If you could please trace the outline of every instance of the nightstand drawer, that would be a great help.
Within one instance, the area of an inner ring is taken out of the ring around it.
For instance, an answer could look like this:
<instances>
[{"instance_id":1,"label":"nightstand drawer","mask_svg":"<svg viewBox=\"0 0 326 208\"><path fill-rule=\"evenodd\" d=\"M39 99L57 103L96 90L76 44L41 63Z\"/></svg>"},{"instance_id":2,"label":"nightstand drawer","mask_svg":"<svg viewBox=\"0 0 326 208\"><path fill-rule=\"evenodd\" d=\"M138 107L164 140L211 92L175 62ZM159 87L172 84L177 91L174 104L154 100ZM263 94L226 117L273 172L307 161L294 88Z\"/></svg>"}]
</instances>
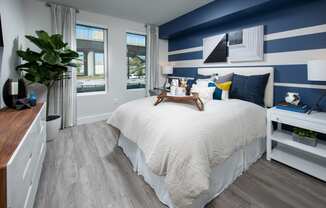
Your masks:
<instances>
[{"instance_id":1,"label":"nightstand drawer","mask_svg":"<svg viewBox=\"0 0 326 208\"><path fill-rule=\"evenodd\" d=\"M286 116L284 116L276 114L273 114L269 116L271 120L276 122L289 125L311 130L323 133L325 133L326 129L325 125L322 123L316 122L312 120L301 119L296 117Z\"/></svg>"},{"instance_id":2,"label":"nightstand drawer","mask_svg":"<svg viewBox=\"0 0 326 208\"><path fill-rule=\"evenodd\" d=\"M276 114L272 114L271 116L271 120L279 123L288 124L290 125L296 123L298 120L294 118L282 116Z\"/></svg>"}]
</instances>

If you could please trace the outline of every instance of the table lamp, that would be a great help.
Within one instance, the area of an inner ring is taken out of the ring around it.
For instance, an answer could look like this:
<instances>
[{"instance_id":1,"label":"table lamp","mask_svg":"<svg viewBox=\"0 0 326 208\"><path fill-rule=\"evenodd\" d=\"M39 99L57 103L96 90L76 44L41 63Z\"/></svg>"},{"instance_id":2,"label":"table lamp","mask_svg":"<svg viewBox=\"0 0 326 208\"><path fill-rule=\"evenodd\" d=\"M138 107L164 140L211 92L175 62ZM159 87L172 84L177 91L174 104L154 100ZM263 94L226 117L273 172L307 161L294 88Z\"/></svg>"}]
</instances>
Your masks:
<instances>
[{"instance_id":1,"label":"table lamp","mask_svg":"<svg viewBox=\"0 0 326 208\"><path fill-rule=\"evenodd\" d=\"M169 65L166 65L162 67L162 75L165 75L166 77L166 79L163 86L163 88L165 91L167 86L168 80L168 75L174 74L173 73L173 66Z\"/></svg>"},{"instance_id":2,"label":"table lamp","mask_svg":"<svg viewBox=\"0 0 326 208\"><path fill-rule=\"evenodd\" d=\"M308 69L307 67L308 79L310 81L326 81L326 60L311 60L313 61L308 61L308 65L307 63ZM322 101L326 96L326 92L325 91L317 101L315 105L313 110L319 111L323 111L322 110L320 105Z\"/></svg>"}]
</instances>

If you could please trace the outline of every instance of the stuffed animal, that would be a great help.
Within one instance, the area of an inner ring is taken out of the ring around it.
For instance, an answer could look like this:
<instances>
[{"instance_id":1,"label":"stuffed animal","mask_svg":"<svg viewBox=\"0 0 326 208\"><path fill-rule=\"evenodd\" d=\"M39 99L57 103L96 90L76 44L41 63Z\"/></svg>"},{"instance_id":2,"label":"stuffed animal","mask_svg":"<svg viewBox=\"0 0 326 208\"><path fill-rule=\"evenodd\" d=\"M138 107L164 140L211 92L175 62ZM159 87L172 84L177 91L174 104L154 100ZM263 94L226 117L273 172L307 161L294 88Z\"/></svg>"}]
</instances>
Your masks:
<instances>
[{"instance_id":1,"label":"stuffed animal","mask_svg":"<svg viewBox=\"0 0 326 208\"><path fill-rule=\"evenodd\" d=\"M299 105L300 101L300 98L299 93L288 92L285 98L285 101L290 104L294 105L298 106L296 105Z\"/></svg>"}]
</instances>

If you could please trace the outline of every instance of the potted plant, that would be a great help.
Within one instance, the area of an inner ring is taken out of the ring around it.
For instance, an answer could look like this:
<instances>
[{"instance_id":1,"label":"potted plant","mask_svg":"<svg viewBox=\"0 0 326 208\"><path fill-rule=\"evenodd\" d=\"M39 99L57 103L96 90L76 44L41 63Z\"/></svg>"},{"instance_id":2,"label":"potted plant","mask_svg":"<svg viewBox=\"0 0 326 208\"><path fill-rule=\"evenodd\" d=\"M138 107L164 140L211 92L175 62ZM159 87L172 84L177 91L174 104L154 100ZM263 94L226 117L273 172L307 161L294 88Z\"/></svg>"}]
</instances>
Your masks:
<instances>
[{"instance_id":1,"label":"potted plant","mask_svg":"<svg viewBox=\"0 0 326 208\"><path fill-rule=\"evenodd\" d=\"M317 133L313 131L300 128L296 127L293 130L293 140L297 142L298 142L311 146L316 146L317 144Z\"/></svg>"},{"instance_id":2,"label":"potted plant","mask_svg":"<svg viewBox=\"0 0 326 208\"><path fill-rule=\"evenodd\" d=\"M18 56L22 58L26 62L16 67L16 69L22 72L22 74L27 81L31 83L39 83L45 86L47 89L46 115L47 125L48 139L54 139L59 132L61 120L59 115L49 115L49 101L51 97L50 93L52 88L57 82L61 80L70 78L68 72L68 67L78 67L73 61L78 58L78 53L72 50L68 46L68 44L63 42L63 37L59 34L55 34L50 36L47 32L43 31L36 31L36 37L34 36L26 35L25 37L34 44L41 50L37 51L33 51L28 48L25 50L18 50L17 52Z\"/></svg>"}]
</instances>

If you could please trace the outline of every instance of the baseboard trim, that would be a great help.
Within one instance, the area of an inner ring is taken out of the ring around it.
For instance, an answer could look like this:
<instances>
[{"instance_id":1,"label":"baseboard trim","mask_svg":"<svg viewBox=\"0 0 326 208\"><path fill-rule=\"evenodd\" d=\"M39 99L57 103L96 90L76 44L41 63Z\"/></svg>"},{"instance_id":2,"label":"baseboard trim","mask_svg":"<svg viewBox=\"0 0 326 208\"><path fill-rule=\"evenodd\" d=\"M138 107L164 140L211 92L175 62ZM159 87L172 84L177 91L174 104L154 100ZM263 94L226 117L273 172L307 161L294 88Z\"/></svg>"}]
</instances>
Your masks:
<instances>
[{"instance_id":1,"label":"baseboard trim","mask_svg":"<svg viewBox=\"0 0 326 208\"><path fill-rule=\"evenodd\" d=\"M104 120L108 119L111 115L113 113L109 112L111 113L106 113L94 115L81 117L77 119L77 125L85 124L90 123L91 123Z\"/></svg>"}]
</instances>

